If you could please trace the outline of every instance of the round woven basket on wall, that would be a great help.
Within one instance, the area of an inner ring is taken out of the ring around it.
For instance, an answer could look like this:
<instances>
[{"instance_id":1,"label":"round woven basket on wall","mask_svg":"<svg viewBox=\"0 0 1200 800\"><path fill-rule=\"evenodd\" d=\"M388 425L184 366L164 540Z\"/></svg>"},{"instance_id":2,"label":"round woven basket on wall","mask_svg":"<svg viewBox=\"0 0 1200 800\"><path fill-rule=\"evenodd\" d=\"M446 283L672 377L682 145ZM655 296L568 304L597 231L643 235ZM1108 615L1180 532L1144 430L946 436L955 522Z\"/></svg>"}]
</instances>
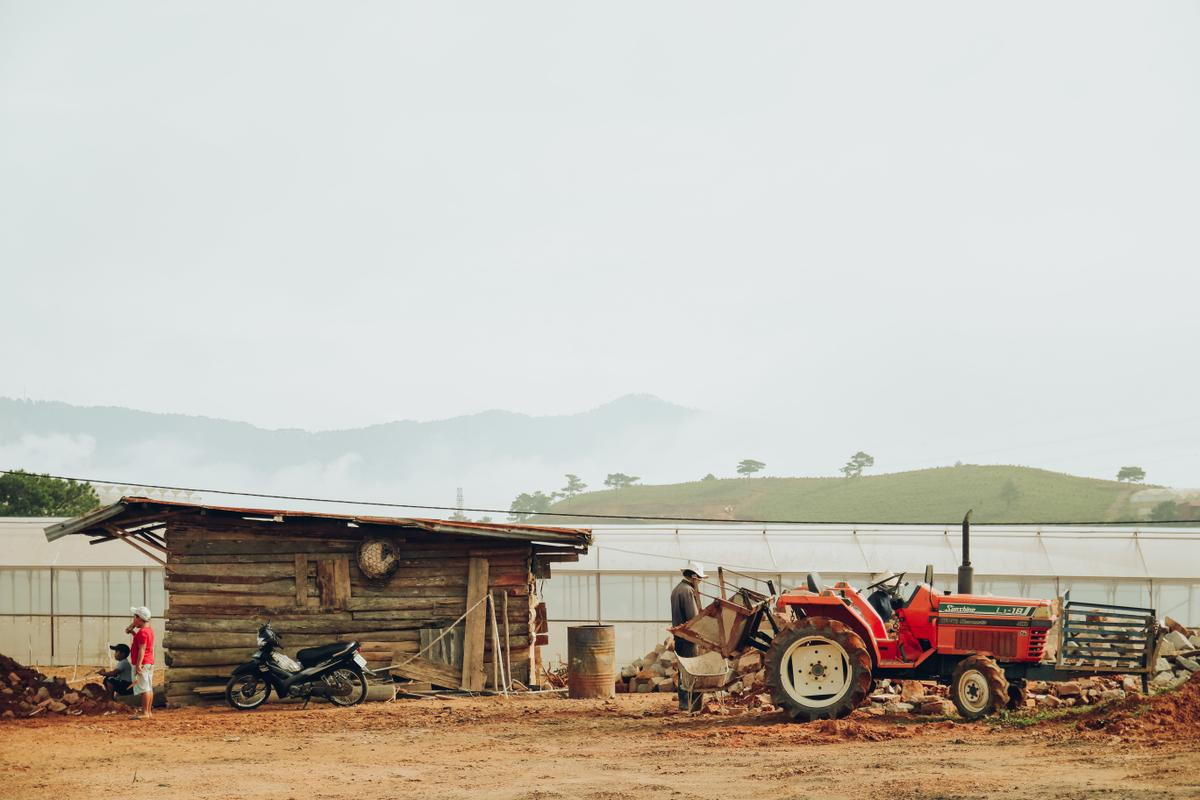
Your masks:
<instances>
[{"instance_id":1,"label":"round woven basket on wall","mask_svg":"<svg viewBox=\"0 0 1200 800\"><path fill-rule=\"evenodd\" d=\"M363 541L358 548L357 561L360 572L369 579L380 580L388 578L396 572L399 566L399 554L391 541L380 538L374 538Z\"/></svg>"}]
</instances>

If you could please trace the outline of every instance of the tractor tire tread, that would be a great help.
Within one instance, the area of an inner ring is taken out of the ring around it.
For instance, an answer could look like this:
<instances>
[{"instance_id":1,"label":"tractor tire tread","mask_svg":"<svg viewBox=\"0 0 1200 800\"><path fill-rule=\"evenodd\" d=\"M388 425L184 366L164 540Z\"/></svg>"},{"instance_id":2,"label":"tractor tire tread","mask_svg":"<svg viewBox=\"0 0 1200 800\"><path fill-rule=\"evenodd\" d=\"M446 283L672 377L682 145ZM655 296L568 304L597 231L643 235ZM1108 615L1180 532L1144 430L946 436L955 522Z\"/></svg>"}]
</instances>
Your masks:
<instances>
[{"instance_id":1,"label":"tractor tire tread","mask_svg":"<svg viewBox=\"0 0 1200 800\"><path fill-rule=\"evenodd\" d=\"M1003 670L993 658L980 652L964 658L955 668L951 680L951 698L963 719L974 720L1004 710L1010 701L1009 683ZM961 674L971 669L978 669L984 676L990 689L990 701L981 713L973 713L963 705L958 695L957 688Z\"/></svg>"},{"instance_id":2,"label":"tractor tire tread","mask_svg":"<svg viewBox=\"0 0 1200 800\"><path fill-rule=\"evenodd\" d=\"M839 719L849 715L857 708L869 702L869 694L873 684L871 655L864 641L848 626L838 621L823 617L805 617L777 635L766 655L767 683L774 705L782 709L795 722L808 722L829 719ZM839 701L830 706L816 709L806 707L796 702L783 687L780 662L784 653L795 639L812 634L823 636L837 642L846 652L851 664L853 685Z\"/></svg>"}]
</instances>

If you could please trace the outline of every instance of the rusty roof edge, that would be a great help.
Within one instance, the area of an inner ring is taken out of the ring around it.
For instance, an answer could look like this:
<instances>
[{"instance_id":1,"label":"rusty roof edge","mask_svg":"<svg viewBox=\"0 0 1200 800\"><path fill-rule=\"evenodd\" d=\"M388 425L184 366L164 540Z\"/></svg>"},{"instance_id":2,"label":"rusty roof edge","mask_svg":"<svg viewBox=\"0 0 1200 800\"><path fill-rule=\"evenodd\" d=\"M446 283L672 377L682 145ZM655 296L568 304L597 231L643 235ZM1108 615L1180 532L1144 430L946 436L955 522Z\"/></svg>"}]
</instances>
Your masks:
<instances>
[{"instance_id":1,"label":"rusty roof edge","mask_svg":"<svg viewBox=\"0 0 1200 800\"><path fill-rule=\"evenodd\" d=\"M593 542L590 529L575 529L517 525L508 525L501 523L475 523L415 518L411 518L406 521L417 527L439 533L462 533L501 538L519 538L533 542L543 541L555 543L569 543L589 545ZM362 518L368 521L372 518Z\"/></svg>"},{"instance_id":2,"label":"rusty roof edge","mask_svg":"<svg viewBox=\"0 0 1200 800\"><path fill-rule=\"evenodd\" d=\"M131 506L140 505L199 510L240 515L254 515L333 520L396 527L414 527L438 533L469 535L491 538L517 539L534 542L541 541L582 545L592 544L592 531L586 528L570 528L517 524L464 522L440 519L336 514L318 511L284 510L220 506L129 496L114 504L91 511L84 515L49 526L44 530L48 541L54 541L66 535L82 533L91 527L119 516Z\"/></svg>"}]
</instances>

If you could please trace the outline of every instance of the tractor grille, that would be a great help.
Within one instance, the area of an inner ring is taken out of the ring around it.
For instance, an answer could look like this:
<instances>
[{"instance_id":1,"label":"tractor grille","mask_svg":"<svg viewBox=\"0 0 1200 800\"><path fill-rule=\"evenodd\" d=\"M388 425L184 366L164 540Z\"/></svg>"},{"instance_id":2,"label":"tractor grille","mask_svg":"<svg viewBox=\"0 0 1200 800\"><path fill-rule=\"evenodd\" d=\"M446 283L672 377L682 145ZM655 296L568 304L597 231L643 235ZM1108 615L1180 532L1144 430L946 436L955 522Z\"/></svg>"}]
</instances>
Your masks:
<instances>
[{"instance_id":1,"label":"tractor grille","mask_svg":"<svg viewBox=\"0 0 1200 800\"><path fill-rule=\"evenodd\" d=\"M1040 660L1043 656L1047 639L1048 629L1042 628L1030 629L1029 636L1029 658Z\"/></svg>"},{"instance_id":2,"label":"tractor grille","mask_svg":"<svg viewBox=\"0 0 1200 800\"><path fill-rule=\"evenodd\" d=\"M1017 637L1015 632L966 629L960 629L955 632L955 648L961 650L984 651L989 652L998 657L1015 657L1017 648Z\"/></svg>"}]
</instances>

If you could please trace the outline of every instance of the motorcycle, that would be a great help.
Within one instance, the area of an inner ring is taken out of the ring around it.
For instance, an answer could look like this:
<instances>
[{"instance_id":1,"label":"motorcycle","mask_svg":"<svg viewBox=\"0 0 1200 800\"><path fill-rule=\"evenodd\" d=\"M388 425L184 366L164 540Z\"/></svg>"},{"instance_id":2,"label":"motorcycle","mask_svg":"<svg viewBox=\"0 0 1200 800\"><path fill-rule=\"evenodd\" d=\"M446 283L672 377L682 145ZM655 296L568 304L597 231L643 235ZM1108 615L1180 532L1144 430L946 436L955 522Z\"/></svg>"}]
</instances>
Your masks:
<instances>
[{"instance_id":1,"label":"motorcycle","mask_svg":"<svg viewBox=\"0 0 1200 800\"><path fill-rule=\"evenodd\" d=\"M235 709L250 710L262 705L268 698L273 689L279 698L300 697L307 703L313 697L323 697L338 706L351 706L362 702L367 693L367 683L364 671L367 663L359 651L361 646L356 642L339 642L298 650L295 661L282 651L282 641L268 623L258 629L258 647L249 661L239 666L233 671L225 691L226 701Z\"/></svg>"}]
</instances>

